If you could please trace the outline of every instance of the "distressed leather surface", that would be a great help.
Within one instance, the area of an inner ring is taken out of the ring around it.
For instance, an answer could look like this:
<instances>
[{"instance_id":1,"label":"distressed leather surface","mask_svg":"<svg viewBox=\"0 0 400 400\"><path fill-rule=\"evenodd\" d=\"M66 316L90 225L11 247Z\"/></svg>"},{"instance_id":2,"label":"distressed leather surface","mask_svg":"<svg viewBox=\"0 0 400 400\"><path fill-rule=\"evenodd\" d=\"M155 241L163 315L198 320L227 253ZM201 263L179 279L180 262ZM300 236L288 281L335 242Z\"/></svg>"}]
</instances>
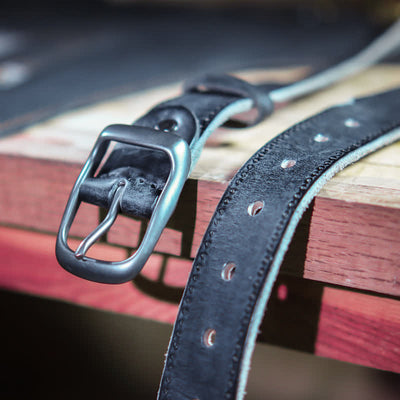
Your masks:
<instances>
[{"instance_id":1,"label":"distressed leather surface","mask_svg":"<svg viewBox=\"0 0 400 400\"><path fill-rule=\"evenodd\" d=\"M186 92L181 96L158 105L134 124L157 129L162 133L163 122L173 122L174 124L170 131L179 136L183 137L193 148L205 133L210 124L214 122L227 107L241 98L251 100L255 108L259 110L258 120L265 117L273 111L273 105L264 86L260 88L232 76L226 75L219 76L215 75L212 79L208 76L199 79L186 86ZM138 217L150 217L157 198L160 194L165 184L171 169L168 158L165 153L148 150L142 147L138 147L121 144L117 144L97 176L86 180L81 187L80 196L83 201L107 208L109 208L112 201L112 196L121 178L126 178L127 186L120 203L122 213Z\"/></svg>"},{"instance_id":2,"label":"distressed leather surface","mask_svg":"<svg viewBox=\"0 0 400 400\"><path fill-rule=\"evenodd\" d=\"M81 187L80 196L83 201L109 208L112 200L109 195L122 177L127 178L128 183L121 202L121 212L130 215L140 217L150 217L157 196L161 193L171 169L168 158L165 153L150 151L141 147L130 146L119 144L115 148L97 177L86 180ZM191 132L190 137L194 137L197 130L201 135L213 119L229 104L237 101L238 97L213 94L209 95L199 94L187 94L170 102L169 105L179 105L183 104L193 117L194 124L182 123L174 133L181 133L187 136L187 132ZM153 118L145 116L135 124L154 128L161 121L155 122Z\"/></svg>"},{"instance_id":3,"label":"distressed leather surface","mask_svg":"<svg viewBox=\"0 0 400 400\"><path fill-rule=\"evenodd\" d=\"M260 296L267 285L272 285L277 273L272 267L274 261L279 268L279 257L283 257L286 245L281 241L292 218L295 222L304 210L299 209L301 202L309 196L317 181L320 186L327 180L323 177L347 157L357 159L368 146L382 147L391 131L400 126L400 89L398 89L330 109L292 127L265 145L245 164L233 179L221 200L207 230L195 260L179 311L168 353L159 393L159 400L213 400L243 398L243 384L238 395L239 374L244 365L244 351L253 345L258 327L250 325ZM230 282L221 278L222 270L228 261L236 264L235 272ZM264 208L255 216L248 215L248 206L256 201L263 201ZM215 329L215 340L212 346L206 346L203 338L208 329ZM296 160L291 168L281 168L283 160ZM313 140L319 133L330 139L326 141ZM242 376L242 385L247 375L246 371ZM264 306L257 310L262 314Z\"/></svg>"}]
</instances>

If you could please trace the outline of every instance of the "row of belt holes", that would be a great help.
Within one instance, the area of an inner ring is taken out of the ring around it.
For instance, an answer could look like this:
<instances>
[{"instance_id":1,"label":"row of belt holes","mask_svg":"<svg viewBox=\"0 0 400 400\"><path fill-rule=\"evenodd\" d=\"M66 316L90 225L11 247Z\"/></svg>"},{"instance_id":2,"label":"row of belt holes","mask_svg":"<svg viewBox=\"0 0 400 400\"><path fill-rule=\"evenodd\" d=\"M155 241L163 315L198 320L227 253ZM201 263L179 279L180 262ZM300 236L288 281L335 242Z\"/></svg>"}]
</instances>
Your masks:
<instances>
[{"instance_id":1,"label":"row of belt holes","mask_svg":"<svg viewBox=\"0 0 400 400\"><path fill-rule=\"evenodd\" d=\"M221 274L222 279L225 281L231 281L236 270L236 264L232 262L228 262L224 264ZM206 347L211 348L215 344L216 336L216 329L209 328L204 332L203 337L203 342ZM265 205L264 201L255 201L248 206L247 211L250 216L254 217L261 213ZM344 120L344 126L351 128L359 127L361 123L351 118ZM296 160L292 159L284 159L281 164L281 168L286 169L293 167L296 163ZM321 133L316 134L313 139L313 140L320 143L329 141L329 137Z\"/></svg>"}]
</instances>

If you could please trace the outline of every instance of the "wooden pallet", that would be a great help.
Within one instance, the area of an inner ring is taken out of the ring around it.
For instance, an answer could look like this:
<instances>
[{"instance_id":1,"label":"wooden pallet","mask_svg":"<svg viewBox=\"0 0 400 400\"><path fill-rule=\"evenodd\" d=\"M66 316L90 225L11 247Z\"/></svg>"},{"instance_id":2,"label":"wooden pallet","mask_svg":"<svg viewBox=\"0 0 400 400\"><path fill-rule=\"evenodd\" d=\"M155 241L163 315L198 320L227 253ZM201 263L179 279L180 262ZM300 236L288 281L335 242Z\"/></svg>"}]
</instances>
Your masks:
<instances>
[{"instance_id":1,"label":"wooden pallet","mask_svg":"<svg viewBox=\"0 0 400 400\"><path fill-rule=\"evenodd\" d=\"M137 282L116 286L102 285L84 281L68 274L58 266L54 256L55 235L70 189L99 132L109 123L130 123L158 102L179 93L179 85L154 89L69 113L32 127L20 134L0 140L0 256L2 260L0 271L0 287L70 301L75 303L172 323L176 315L178 302L199 243L219 199L235 171L265 142L293 124L331 105L400 85L400 66L388 65L378 67L327 90L278 110L271 118L254 128L237 131L220 129L212 136L186 186L179 205L147 266ZM342 360L400 373L400 185L400 142L370 156L343 171L323 188L301 222L276 285L260 338L268 342ZM136 246L143 232L144 222L121 217L105 242L92 251L102 257L121 260ZM84 236L97 224L102 212L88 205L80 211L72 234L77 238ZM242 75L254 80L289 81L297 79L305 72L304 67L277 71L252 71Z\"/></svg>"}]
</instances>

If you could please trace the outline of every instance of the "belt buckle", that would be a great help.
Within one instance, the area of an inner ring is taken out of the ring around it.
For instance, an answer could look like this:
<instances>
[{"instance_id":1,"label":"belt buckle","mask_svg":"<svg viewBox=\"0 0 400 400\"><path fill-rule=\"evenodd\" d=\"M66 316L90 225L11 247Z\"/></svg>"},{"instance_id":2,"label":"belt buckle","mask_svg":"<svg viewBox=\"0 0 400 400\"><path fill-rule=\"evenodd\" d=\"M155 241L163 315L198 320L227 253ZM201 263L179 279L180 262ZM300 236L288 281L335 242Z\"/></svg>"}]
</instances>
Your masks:
<instances>
[{"instance_id":1,"label":"belt buckle","mask_svg":"<svg viewBox=\"0 0 400 400\"><path fill-rule=\"evenodd\" d=\"M101 132L72 190L61 221L56 243L56 257L62 267L73 274L86 279L103 283L121 283L131 280L140 272L154 248L162 232L173 212L184 184L189 174L191 163L191 156L189 146L186 141L173 133L156 131L150 128L128 125L110 125ZM116 190L108 213L104 220L81 242L75 252L67 244L68 234L81 202L79 195L81 185L88 177L93 177L103 159L109 145L111 141L134 145L165 152L169 157L171 164L171 169L166 183L157 200L146 231L142 241L136 251L128 258L122 261L104 261L85 256L85 254L101 235L108 231L114 222L119 212L119 203L125 189L126 181L121 180Z\"/></svg>"}]
</instances>

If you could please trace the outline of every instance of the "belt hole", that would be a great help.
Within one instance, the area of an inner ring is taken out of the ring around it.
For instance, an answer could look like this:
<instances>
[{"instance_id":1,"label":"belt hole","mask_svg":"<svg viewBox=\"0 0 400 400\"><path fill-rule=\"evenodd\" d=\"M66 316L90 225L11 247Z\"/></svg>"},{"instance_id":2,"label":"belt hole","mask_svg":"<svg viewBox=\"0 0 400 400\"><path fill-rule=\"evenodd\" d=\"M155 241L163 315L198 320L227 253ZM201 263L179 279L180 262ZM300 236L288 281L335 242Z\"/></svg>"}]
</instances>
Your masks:
<instances>
[{"instance_id":1,"label":"belt hole","mask_svg":"<svg viewBox=\"0 0 400 400\"><path fill-rule=\"evenodd\" d=\"M346 127L354 128L355 127L359 127L360 125L360 123L356 120L352 118L347 118L349 119L346 119L344 123Z\"/></svg>"},{"instance_id":2,"label":"belt hole","mask_svg":"<svg viewBox=\"0 0 400 400\"><path fill-rule=\"evenodd\" d=\"M313 140L316 142L325 142L329 141L329 137L325 135L321 134L323 133L318 133L318 134L314 136Z\"/></svg>"},{"instance_id":3,"label":"belt hole","mask_svg":"<svg viewBox=\"0 0 400 400\"><path fill-rule=\"evenodd\" d=\"M207 329L204 334L203 337L203 343L204 343L206 347L210 348L211 347L215 344L216 334L216 330L214 329Z\"/></svg>"},{"instance_id":4,"label":"belt hole","mask_svg":"<svg viewBox=\"0 0 400 400\"><path fill-rule=\"evenodd\" d=\"M226 264L225 262L221 275L224 281L230 281L233 277L234 274L236 270L236 264L232 262L227 262Z\"/></svg>"},{"instance_id":5,"label":"belt hole","mask_svg":"<svg viewBox=\"0 0 400 400\"><path fill-rule=\"evenodd\" d=\"M159 130L164 132L168 132L177 131L178 129L178 124L176 120L171 119L167 119L158 123L155 127L156 130Z\"/></svg>"},{"instance_id":6,"label":"belt hole","mask_svg":"<svg viewBox=\"0 0 400 400\"><path fill-rule=\"evenodd\" d=\"M207 92L208 90L207 86L202 84L200 84L196 86L195 89L199 92Z\"/></svg>"},{"instance_id":7,"label":"belt hole","mask_svg":"<svg viewBox=\"0 0 400 400\"><path fill-rule=\"evenodd\" d=\"M248 206L247 211L250 216L255 216L259 214L263 209L265 204L263 201L255 201Z\"/></svg>"},{"instance_id":8,"label":"belt hole","mask_svg":"<svg viewBox=\"0 0 400 400\"><path fill-rule=\"evenodd\" d=\"M286 159L282 161L281 166L284 169L290 168L294 166L296 164L296 160L290 159Z\"/></svg>"}]
</instances>

